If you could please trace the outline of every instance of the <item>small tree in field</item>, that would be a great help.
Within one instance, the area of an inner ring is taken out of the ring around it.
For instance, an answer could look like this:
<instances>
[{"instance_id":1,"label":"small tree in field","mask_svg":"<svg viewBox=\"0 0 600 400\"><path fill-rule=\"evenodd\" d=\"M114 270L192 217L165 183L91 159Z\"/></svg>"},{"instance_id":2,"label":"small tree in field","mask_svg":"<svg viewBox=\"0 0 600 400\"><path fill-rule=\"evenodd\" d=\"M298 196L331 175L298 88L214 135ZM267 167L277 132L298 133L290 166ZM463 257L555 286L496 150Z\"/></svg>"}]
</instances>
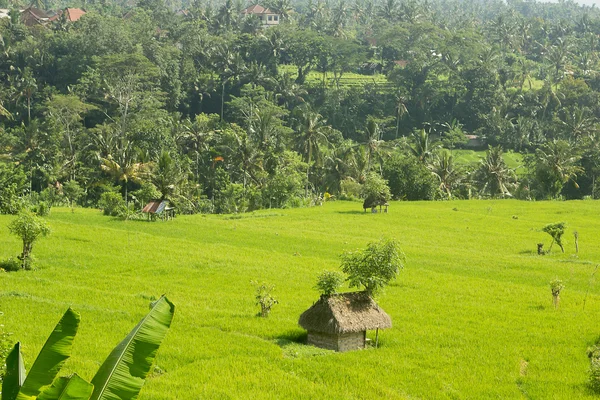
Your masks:
<instances>
[{"instance_id":1,"label":"small tree in field","mask_svg":"<svg viewBox=\"0 0 600 400\"><path fill-rule=\"evenodd\" d=\"M347 274L350 287L364 288L368 295L374 295L386 286L393 279L399 274L400 270L404 267L403 263L405 258L396 241L392 239L382 239L376 242L370 242L365 250L359 250L342 254L342 261L341 268L343 272Z\"/></svg>"},{"instance_id":2,"label":"small tree in field","mask_svg":"<svg viewBox=\"0 0 600 400\"><path fill-rule=\"evenodd\" d=\"M550 286L552 294L554 307L557 308L559 307L560 299L560 294L564 287L563 281L557 278L550 282Z\"/></svg>"},{"instance_id":3,"label":"small tree in field","mask_svg":"<svg viewBox=\"0 0 600 400\"><path fill-rule=\"evenodd\" d=\"M547 233L551 236L553 240L548 250L550 252L553 244L556 242L564 254L564 247L562 241L562 237L565 232L566 226L566 222L560 222L556 223L549 224L543 227L542 231Z\"/></svg>"},{"instance_id":4,"label":"small tree in field","mask_svg":"<svg viewBox=\"0 0 600 400\"><path fill-rule=\"evenodd\" d=\"M336 293L341 286L345 280L343 274L336 271L324 271L317 277L317 283L315 287L323 296L330 296Z\"/></svg>"},{"instance_id":5,"label":"small tree in field","mask_svg":"<svg viewBox=\"0 0 600 400\"><path fill-rule=\"evenodd\" d=\"M276 286L265 283L259 283L254 281L250 282L255 286L256 290L256 295L255 297L257 305L260 305L261 309L260 317L268 317L272 307L276 304L278 304L278 300L271 295L275 287Z\"/></svg>"},{"instance_id":6,"label":"small tree in field","mask_svg":"<svg viewBox=\"0 0 600 400\"><path fill-rule=\"evenodd\" d=\"M21 238L23 242L23 249L19 259L21 262L21 269L31 269L31 253L34 242L41 236L45 236L51 232L45 220L28 211L24 211L19 214L16 219L9 224L9 229L11 233Z\"/></svg>"},{"instance_id":7,"label":"small tree in field","mask_svg":"<svg viewBox=\"0 0 600 400\"><path fill-rule=\"evenodd\" d=\"M390 200L391 196L390 189L386 180L376 173L369 173L362 188L362 195L364 199L363 208L365 209L383 205Z\"/></svg>"}]
</instances>

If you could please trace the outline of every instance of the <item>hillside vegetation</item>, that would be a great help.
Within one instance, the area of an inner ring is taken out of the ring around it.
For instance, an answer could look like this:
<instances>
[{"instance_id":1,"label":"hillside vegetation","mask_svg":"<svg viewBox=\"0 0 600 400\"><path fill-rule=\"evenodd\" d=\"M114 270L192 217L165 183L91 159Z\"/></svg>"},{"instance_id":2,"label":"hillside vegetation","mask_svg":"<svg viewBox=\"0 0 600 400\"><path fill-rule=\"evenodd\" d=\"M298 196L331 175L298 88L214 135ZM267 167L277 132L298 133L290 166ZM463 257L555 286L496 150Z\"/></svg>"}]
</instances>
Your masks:
<instances>
[{"instance_id":1,"label":"hillside vegetation","mask_svg":"<svg viewBox=\"0 0 600 400\"><path fill-rule=\"evenodd\" d=\"M599 337L600 287L593 274L600 258L598 204L592 201L528 202L506 201L391 202L389 214L363 213L357 202L333 202L314 208L259 211L242 215L180 216L166 224L116 220L91 209L54 208L48 219L53 233L36 244L37 271L0 274L0 303L5 329L24 344L24 358L31 363L55 323L69 305L81 313L82 321L72 356L63 372L76 371L88 380L111 349L147 311L150 300L164 293L178 306L173 325L159 351L156 367L142 392L142 399L289 398L379 398L402 399L501 398L576 399L594 398L587 388L588 361L585 350ZM383 236L397 238L407 257L406 268L377 301L393 319L393 328L380 332L380 348L339 354L302 345L305 334L297 324L298 316L319 298L313 287L318 272L338 269L342 251L360 248ZM276 286L274 294L279 301L267 319L258 317L251 280L266 281ZM540 230L546 224L560 221L568 222L564 255L555 245L553 253L538 257L535 244L543 241L548 248L551 238ZM6 227L14 216L0 216L0 259L18 253L20 242L9 235ZM564 282L560 308L554 310L549 282L556 277ZM578 230L580 253L575 255L573 231Z\"/></svg>"}]
</instances>

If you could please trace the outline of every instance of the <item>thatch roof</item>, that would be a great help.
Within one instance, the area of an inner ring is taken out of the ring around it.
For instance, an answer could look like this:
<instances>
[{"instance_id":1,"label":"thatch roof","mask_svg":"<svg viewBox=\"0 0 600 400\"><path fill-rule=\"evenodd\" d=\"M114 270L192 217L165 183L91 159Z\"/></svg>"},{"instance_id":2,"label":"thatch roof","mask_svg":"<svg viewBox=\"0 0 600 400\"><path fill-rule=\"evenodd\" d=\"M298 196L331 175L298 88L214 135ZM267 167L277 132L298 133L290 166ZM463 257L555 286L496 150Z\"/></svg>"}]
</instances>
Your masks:
<instances>
[{"instance_id":1,"label":"thatch roof","mask_svg":"<svg viewBox=\"0 0 600 400\"><path fill-rule=\"evenodd\" d=\"M303 328L309 331L331 334L338 334L388 328L392 326L391 319L376 303L375 301L364 292L353 292L327 296L323 296L311 307L300 316L299 323Z\"/></svg>"}]
</instances>

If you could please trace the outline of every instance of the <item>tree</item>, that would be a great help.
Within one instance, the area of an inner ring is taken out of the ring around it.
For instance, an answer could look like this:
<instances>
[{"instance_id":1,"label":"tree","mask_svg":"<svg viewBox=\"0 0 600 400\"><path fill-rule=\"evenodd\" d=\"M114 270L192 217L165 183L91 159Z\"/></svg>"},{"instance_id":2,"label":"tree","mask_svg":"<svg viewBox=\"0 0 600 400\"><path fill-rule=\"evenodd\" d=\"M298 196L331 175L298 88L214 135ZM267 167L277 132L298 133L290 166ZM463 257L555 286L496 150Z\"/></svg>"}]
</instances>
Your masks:
<instances>
[{"instance_id":1,"label":"tree","mask_svg":"<svg viewBox=\"0 0 600 400\"><path fill-rule=\"evenodd\" d=\"M77 156L80 150L79 145L76 141L78 133L81 129L80 123L82 119L82 115L96 107L83 103L76 95L56 95L51 100L46 101L47 114L51 121L58 126L64 138L64 146L68 152L68 157L65 164L69 173L68 175L70 180L74 180L77 160Z\"/></svg>"},{"instance_id":2,"label":"tree","mask_svg":"<svg viewBox=\"0 0 600 400\"><path fill-rule=\"evenodd\" d=\"M32 264L31 255L33 244L40 237L46 236L50 233L50 229L47 224L43 219L28 211L23 211L18 215L16 219L11 222L8 227L11 233L21 238L23 243L22 254L18 257L21 262L22 269L30 269Z\"/></svg>"},{"instance_id":3,"label":"tree","mask_svg":"<svg viewBox=\"0 0 600 400\"><path fill-rule=\"evenodd\" d=\"M500 146L495 147L489 146L485 158L480 161L479 167L475 173L475 178L480 186L480 193L489 195L492 197L500 196L499 197L511 196L509 189L516 181L516 175L514 171L507 166L503 158L503 152Z\"/></svg>"},{"instance_id":4,"label":"tree","mask_svg":"<svg viewBox=\"0 0 600 400\"><path fill-rule=\"evenodd\" d=\"M174 194L179 184L183 181L184 177L178 164L167 151L163 151L161 154L152 174L151 180L161 194L162 198L166 198Z\"/></svg>"},{"instance_id":5,"label":"tree","mask_svg":"<svg viewBox=\"0 0 600 400\"><path fill-rule=\"evenodd\" d=\"M387 181L378 174L374 173L369 173L362 188L362 194L364 199L363 208L365 209L383 205L389 201L391 197L390 189L387 183Z\"/></svg>"},{"instance_id":6,"label":"tree","mask_svg":"<svg viewBox=\"0 0 600 400\"><path fill-rule=\"evenodd\" d=\"M330 296L336 293L339 288L343 283L345 279L343 275L339 272L335 271L324 271L318 275L317 280L315 287L323 296Z\"/></svg>"},{"instance_id":7,"label":"tree","mask_svg":"<svg viewBox=\"0 0 600 400\"><path fill-rule=\"evenodd\" d=\"M70 180L64 184L62 188L64 194L68 201L71 208L78 202L85 192L77 182L78 181Z\"/></svg>"},{"instance_id":8,"label":"tree","mask_svg":"<svg viewBox=\"0 0 600 400\"><path fill-rule=\"evenodd\" d=\"M305 193L308 197L310 177L310 171L311 165L314 159L319 159L322 145L327 145L329 141L327 135L331 129L329 126L326 126L322 116L308 107L302 107L299 112L296 138L296 147L303 156L304 160L307 164L306 177L306 186Z\"/></svg>"},{"instance_id":9,"label":"tree","mask_svg":"<svg viewBox=\"0 0 600 400\"><path fill-rule=\"evenodd\" d=\"M566 227L566 223L564 222L555 223L549 224L543 227L541 231L548 233L553 239L549 248L547 252L550 252L553 244L556 242L564 254L564 249L562 241L562 236L564 235Z\"/></svg>"},{"instance_id":10,"label":"tree","mask_svg":"<svg viewBox=\"0 0 600 400\"><path fill-rule=\"evenodd\" d=\"M350 287L363 288L369 296L377 294L395 278L403 267L405 258L396 240L392 239L380 239L379 241L368 243L366 250L358 250L342 254L341 270L347 274Z\"/></svg>"},{"instance_id":11,"label":"tree","mask_svg":"<svg viewBox=\"0 0 600 400\"><path fill-rule=\"evenodd\" d=\"M440 182L439 189L443 196L452 199L452 193L463 177L462 172L457 167L455 163L454 158L450 152L446 150L443 150L436 153L432 161L428 166L430 170Z\"/></svg>"},{"instance_id":12,"label":"tree","mask_svg":"<svg viewBox=\"0 0 600 400\"><path fill-rule=\"evenodd\" d=\"M406 156L399 154L395 154L384 163L383 170L383 177L388 180L392 196L396 199L407 200L432 200L436 192L436 189L441 183L436 182L436 178L428 168L416 158L412 156Z\"/></svg>"},{"instance_id":13,"label":"tree","mask_svg":"<svg viewBox=\"0 0 600 400\"><path fill-rule=\"evenodd\" d=\"M583 168L577 164L581 157L577 149L567 142L563 140L554 140L544 144L536 150L535 157L535 170L536 184L540 187L542 197L546 197L555 198L560 194L565 184L572 181L577 188L576 177L584 172Z\"/></svg>"}]
</instances>

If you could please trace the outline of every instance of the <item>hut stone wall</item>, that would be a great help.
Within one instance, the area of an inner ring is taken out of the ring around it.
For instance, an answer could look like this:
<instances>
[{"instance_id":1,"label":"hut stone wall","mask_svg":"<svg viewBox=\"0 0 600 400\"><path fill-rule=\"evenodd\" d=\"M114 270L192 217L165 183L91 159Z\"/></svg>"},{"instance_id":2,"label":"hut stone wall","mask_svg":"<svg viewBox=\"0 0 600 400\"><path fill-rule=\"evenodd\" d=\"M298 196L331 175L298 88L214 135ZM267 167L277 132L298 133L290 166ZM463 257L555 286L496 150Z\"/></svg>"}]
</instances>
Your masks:
<instances>
[{"instance_id":1,"label":"hut stone wall","mask_svg":"<svg viewBox=\"0 0 600 400\"><path fill-rule=\"evenodd\" d=\"M362 349L365 347L365 336L366 332L357 332L334 335L324 333L312 332L308 332L307 343L322 348L333 350L341 352Z\"/></svg>"}]
</instances>

